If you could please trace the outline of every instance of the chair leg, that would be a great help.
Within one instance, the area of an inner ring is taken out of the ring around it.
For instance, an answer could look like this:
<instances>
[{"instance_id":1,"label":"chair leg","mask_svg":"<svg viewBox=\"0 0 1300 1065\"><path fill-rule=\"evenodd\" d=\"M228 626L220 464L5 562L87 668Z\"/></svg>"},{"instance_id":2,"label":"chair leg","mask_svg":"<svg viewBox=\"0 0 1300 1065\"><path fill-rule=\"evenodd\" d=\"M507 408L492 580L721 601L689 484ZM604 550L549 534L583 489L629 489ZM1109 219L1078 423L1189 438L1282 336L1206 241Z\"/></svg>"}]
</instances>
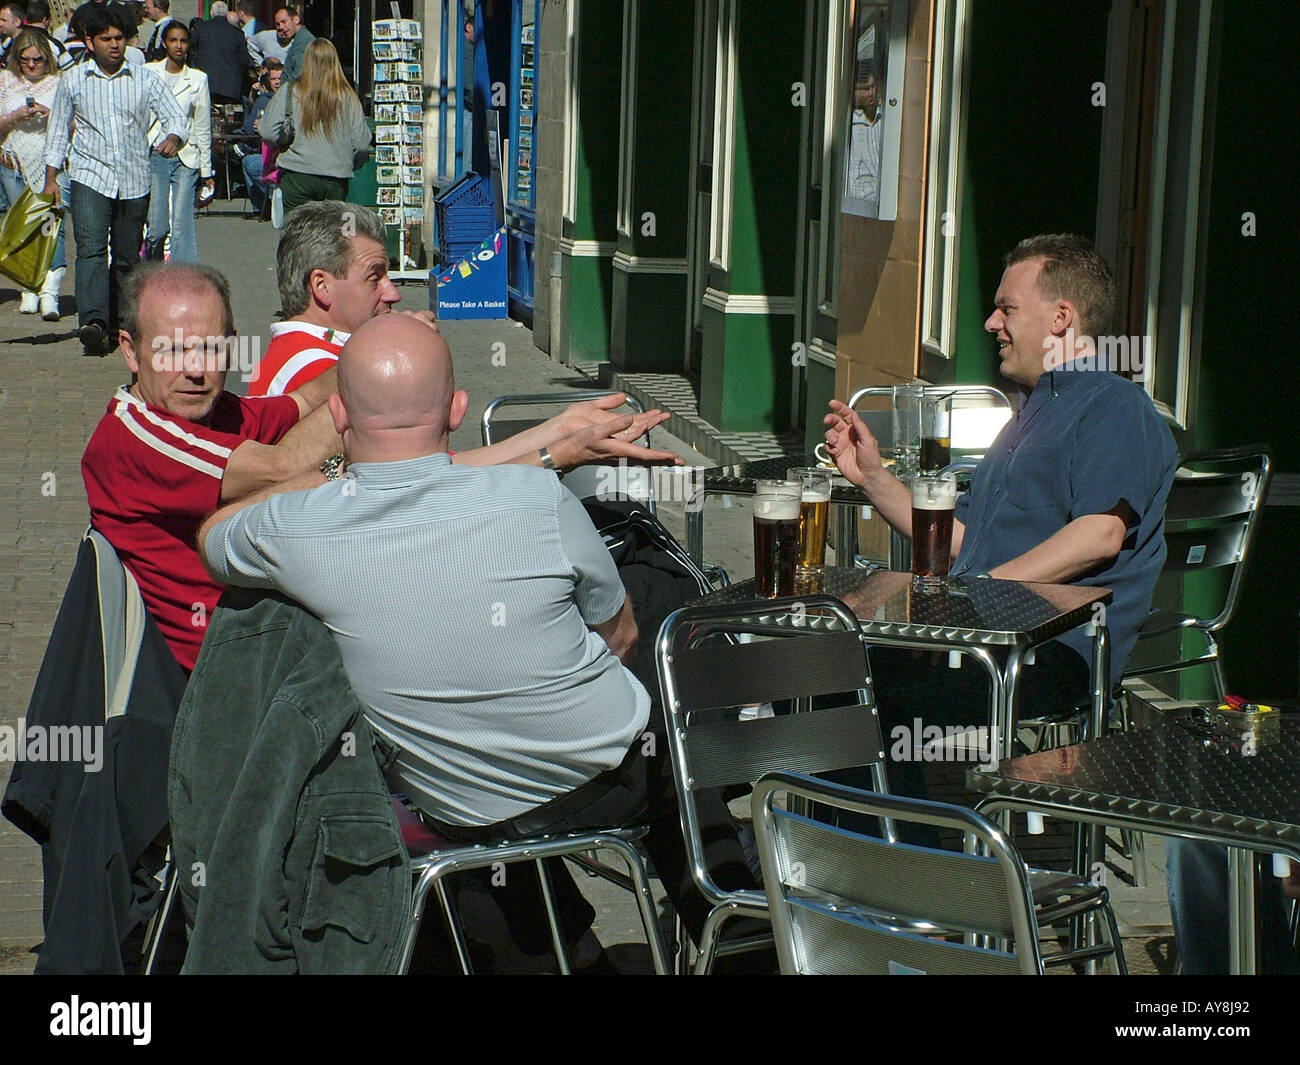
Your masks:
<instances>
[{"instance_id":1,"label":"chair leg","mask_svg":"<svg viewBox=\"0 0 1300 1065\"><path fill-rule=\"evenodd\" d=\"M1227 689L1226 680L1221 661L1217 656L1209 662L1212 671L1216 688L1220 702L1225 701L1227 694Z\"/></svg>"},{"instance_id":2,"label":"chair leg","mask_svg":"<svg viewBox=\"0 0 1300 1065\"><path fill-rule=\"evenodd\" d=\"M537 869L540 885L551 933L553 947L561 975L571 975L571 968L554 900L550 876L543 860L538 859L535 863Z\"/></svg>"},{"instance_id":3,"label":"chair leg","mask_svg":"<svg viewBox=\"0 0 1300 1065\"><path fill-rule=\"evenodd\" d=\"M143 971L143 975L153 975L159 948L164 937L173 910L176 893L178 889L178 877L176 869L171 867L168 883L163 901L151 920L145 934L145 941L147 948Z\"/></svg>"}]
</instances>

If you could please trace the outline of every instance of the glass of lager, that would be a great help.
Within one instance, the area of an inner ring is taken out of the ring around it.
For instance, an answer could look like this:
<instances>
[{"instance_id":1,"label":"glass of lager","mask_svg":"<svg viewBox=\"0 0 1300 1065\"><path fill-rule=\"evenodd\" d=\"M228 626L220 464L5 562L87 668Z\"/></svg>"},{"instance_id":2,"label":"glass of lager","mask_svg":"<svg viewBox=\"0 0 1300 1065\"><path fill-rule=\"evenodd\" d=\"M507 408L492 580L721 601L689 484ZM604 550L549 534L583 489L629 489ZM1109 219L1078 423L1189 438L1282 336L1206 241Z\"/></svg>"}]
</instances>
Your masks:
<instances>
[{"instance_id":1,"label":"glass of lager","mask_svg":"<svg viewBox=\"0 0 1300 1065\"><path fill-rule=\"evenodd\" d=\"M799 521L799 555L797 567L797 578L809 577L822 572L824 568L828 515L830 503L832 471L815 467L789 468L787 475L788 480L798 480L801 485L801 503Z\"/></svg>"},{"instance_id":2,"label":"glass of lager","mask_svg":"<svg viewBox=\"0 0 1300 1065\"><path fill-rule=\"evenodd\" d=\"M946 589L950 569L952 537L956 495L956 480L951 477L921 476L912 481L912 586L918 592L937 592Z\"/></svg>"},{"instance_id":3,"label":"glass of lager","mask_svg":"<svg viewBox=\"0 0 1300 1065\"><path fill-rule=\"evenodd\" d=\"M795 579L799 550L799 535L802 488L798 480L758 480L753 510L755 569L758 596L765 597L790 596L795 594Z\"/></svg>"}]
</instances>

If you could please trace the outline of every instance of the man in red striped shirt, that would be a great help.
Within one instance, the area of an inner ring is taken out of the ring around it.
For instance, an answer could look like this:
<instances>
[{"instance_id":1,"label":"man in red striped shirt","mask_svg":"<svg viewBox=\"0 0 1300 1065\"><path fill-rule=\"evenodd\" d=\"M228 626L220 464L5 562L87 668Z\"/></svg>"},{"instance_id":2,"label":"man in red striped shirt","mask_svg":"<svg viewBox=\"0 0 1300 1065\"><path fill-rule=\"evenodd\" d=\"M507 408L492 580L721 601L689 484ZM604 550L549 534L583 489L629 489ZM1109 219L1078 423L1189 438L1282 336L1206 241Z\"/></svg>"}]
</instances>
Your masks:
<instances>
[{"instance_id":1,"label":"man in red striped shirt","mask_svg":"<svg viewBox=\"0 0 1300 1065\"><path fill-rule=\"evenodd\" d=\"M140 587L142 597L181 666L192 671L211 611L223 591L197 557L194 538L201 521L219 506L315 468L341 447L324 401L335 391L335 373L323 374L290 395L248 400L224 391L225 372L210 340L234 336L229 287L221 273L202 265L141 264L129 277L120 347L134 380L114 395L83 456L82 469L94 527L109 540Z\"/></svg>"},{"instance_id":2,"label":"man in red striped shirt","mask_svg":"<svg viewBox=\"0 0 1300 1065\"><path fill-rule=\"evenodd\" d=\"M332 367L350 334L371 318L390 312L401 296L389 276L383 222L370 209L339 201L320 201L300 206L287 221L277 249L277 278L286 320L271 325L271 339L248 387L248 396L282 395L293 391Z\"/></svg>"}]
</instances>

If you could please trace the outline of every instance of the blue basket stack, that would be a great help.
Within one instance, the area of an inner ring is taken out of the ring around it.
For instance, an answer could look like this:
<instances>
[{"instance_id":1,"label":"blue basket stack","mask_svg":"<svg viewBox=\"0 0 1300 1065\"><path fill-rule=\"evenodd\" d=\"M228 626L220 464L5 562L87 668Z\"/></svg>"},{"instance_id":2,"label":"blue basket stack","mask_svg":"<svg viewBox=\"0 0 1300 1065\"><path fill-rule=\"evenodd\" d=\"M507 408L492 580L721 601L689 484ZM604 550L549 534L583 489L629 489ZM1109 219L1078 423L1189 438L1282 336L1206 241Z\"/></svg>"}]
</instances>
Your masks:
<instances>
[{"instance_id":1,"label":"blue basket stack","mask_svg":"<svg viewBox=\"0 0 1300 1065\"><path fill-rule=\"evenodd\" d=\"M454 263L474 253L482 242L492 236L497 227L490 184L475 172L467 172L437 195L434 199L438 252L443 265Z\"/></svg>"}]
</instances>

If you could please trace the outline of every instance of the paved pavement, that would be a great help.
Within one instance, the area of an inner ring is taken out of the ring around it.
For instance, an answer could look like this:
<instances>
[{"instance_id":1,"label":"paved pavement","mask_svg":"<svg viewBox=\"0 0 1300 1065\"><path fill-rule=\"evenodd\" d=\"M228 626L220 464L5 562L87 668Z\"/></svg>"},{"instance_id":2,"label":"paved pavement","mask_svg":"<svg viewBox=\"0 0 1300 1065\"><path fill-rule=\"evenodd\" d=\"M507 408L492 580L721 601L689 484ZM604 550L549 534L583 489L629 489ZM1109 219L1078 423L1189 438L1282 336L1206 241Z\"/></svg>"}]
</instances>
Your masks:
<instances>
[{"instance_id":1,"label":"paved pavement","mask_svg":"<svg viewBox=\"0 0 1300 1065\"><path fill-rule=\"evenodd\" d=\"M63 298L64 320L55 325L17 313L18 292L0 281L0 589L0 725L14 726L25 710L88 516L79 467L80 456L115 387L129 379L119 355L90 360L79 355L70 277ZM532 345L530 332L515 322L444 323L442 328L455 356L457 383L471 394L471 413L451 443L461 449L478 444L478 419L484 403L495 394L591 389L595 382L551 360ZM236 320L242 332L263 342L279 304L274 275L275 232L266 224L245 220L221 205L198 220L200 258L222 269L231 278ZM6 822L0 822L0 972L30 972L33 960L30 950L41 939L39 848ZM749 509L725 497L710 503L708 555L741 578L750 570ZM606 943L635 942L635 909L614 889L595 881L588 885L606 914L597 930ZM1167 922L1160 885L1136 896L1129 927L1142 938L1141 955ZM658 431L655 446L673 447L693 465L711 464L684 442ZM672 532L683 535L682 504L668 502L660 509ZM402 308L427 306L427 291L422 285L405 285ZM617 951L615 957L633 969L644 963L643 951ZM0 788L9 777L10 765L0 765ZM1161 866L1158 850L1152 857L1153 870ZM229 386L242 392L242 384L232 378Z\"/></svg>"}]
</instances>

